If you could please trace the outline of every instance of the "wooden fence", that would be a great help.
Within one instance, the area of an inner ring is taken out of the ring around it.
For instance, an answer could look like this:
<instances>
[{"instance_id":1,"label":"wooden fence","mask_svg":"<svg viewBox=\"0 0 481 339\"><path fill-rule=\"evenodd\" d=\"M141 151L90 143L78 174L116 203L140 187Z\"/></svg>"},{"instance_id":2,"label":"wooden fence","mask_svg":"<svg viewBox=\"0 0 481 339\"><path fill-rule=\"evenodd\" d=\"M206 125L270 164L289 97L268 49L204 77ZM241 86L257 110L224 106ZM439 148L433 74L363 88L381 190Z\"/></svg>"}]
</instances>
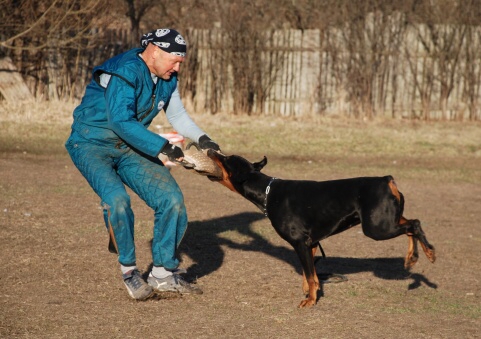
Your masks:
<instances>
[{"instance_id":1,"label":"wooden fence","mask_svg":"<svg viewBox=\"0 0 481 339\"><path fill-rule=\"evenodd\" d=\"M421 119L464 120L481 120L481 38L481 29L474 32L475 40L458 41L457 51L447 51L445 56L434 47L426 46L428 31L424 26L404 31L398 44L373 54L370 50L350 50L346 43L344 33L338 30L290 30L276 31L259 54L261 62L264 66L275 64L270 70L275 74L264 86L269 90L261 105L254 104L253 114L292 116L345 115L350 116L384 116ZM222 68L229 74L219 75L219 65L223 63L218 54L224 38L220 32L206 31L194 31L189 33L189 42L198 48L196 55L199 63L196 72L196 95L194 99L187 91L185 96L195 111L212 111L209 103L217 101L216 110L236 113L233 106L235 92L231 67ZM455 39L464 39L455 32L451 32ZM456 52L455 59L448 58ZM237 53L249 53L241 50ZM219 92L216 87L224 89ZM440 49L446 46L436 46Z\"/></svg>"},{"instance_id":2,"label":"wooden fence","mask_svg":"<svg viewBox=\"0 0 481 339\"><path fill-rule=\"evenodd\" d=\"M376 17L360 27L329 28L324 30L280 30L265 33L255 46L232 44L232 36L220 29L206 30L188 30L184 33L189 44L188 59L181 71L180 78L181 92L189 111L214 113L223 112L241 114L310 117L335 115L361 117L385 116L399 118L458 120L481 120L481 27L440 26L436 27L402 26L402 19L393 19L384 27L376 26ZM27 84L35 96L48 99L57 97L80 98L90 77L90 70L101 61L128 48L129 34L123 31L96 32L103 48L68 51L43 52L35 55L37 66L28 68ZM26 57L24 52L21 60L11 57L24 76L27 72L22 70Z\"/></svg>"}]
</instances>

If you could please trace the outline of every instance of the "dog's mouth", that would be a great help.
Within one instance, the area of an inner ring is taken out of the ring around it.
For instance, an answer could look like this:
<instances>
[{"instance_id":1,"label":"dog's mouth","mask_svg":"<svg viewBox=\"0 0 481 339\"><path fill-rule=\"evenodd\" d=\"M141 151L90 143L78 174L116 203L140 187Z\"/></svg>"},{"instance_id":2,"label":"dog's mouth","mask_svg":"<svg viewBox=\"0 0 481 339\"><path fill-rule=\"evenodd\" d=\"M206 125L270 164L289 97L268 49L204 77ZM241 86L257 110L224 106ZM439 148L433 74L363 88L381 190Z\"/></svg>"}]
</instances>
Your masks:
<instances>
[{"instance_id":1,"label":"dog's mouth","mask_svg":"<svg viewBox=\"0 0 481 339\"><path fill-rule=\"evenodd\" d=\"M222 169L217 164L214 160L201 150L197 143L191 142L193 143L188 144L184 152L184 160L180 164L186 168L193 170L198 174L205 176L212 180L218 179L219 181L223 177Z\"/></svg>"},{"instance_id":2,"label":"dog's mouth","mask_svg":"<svg viewBox=\"0 0 481 339\"><path fill-rule=\"evenodd\" d=\"M230 180L230 176L225 167L223 163L223 159L227 158L226 157L225 155L217 151L216 151L209 149L207 153L207 156L214 161L214 162L221 170L222 174L220 177L214 176L208 179L212 180L210 181L214 181L218 182L227 187L231 190L235 192L237 192L235 188L233 186Z\"/></svg>"},{"instance_id":3,"label":"dog's mouth","mask_svg":"<svg viewBox=\"0 0 481 339\"><path fill-rule=\"evenodd\" d=\"M223 181L224 171L221 161L217 158L218 152L212 149L207 150L207 155L215 164L215 165L221 169L220 173L211 173L207 175L207 178L212 181Z\"/></svg>"},{"instance_id":4,"label":"dog's mouth","mask_svg":"<svg viewBox=\"0 0 481 339\"><path fill-rule=\"evenodd\" d=\"M222 156L223 156L223 154L219 152L212 149L208 149L207 152L207 156L215 162L219 167L223 168L222 162L221 162L219 158Z\"/></svg>"}]
</instances>

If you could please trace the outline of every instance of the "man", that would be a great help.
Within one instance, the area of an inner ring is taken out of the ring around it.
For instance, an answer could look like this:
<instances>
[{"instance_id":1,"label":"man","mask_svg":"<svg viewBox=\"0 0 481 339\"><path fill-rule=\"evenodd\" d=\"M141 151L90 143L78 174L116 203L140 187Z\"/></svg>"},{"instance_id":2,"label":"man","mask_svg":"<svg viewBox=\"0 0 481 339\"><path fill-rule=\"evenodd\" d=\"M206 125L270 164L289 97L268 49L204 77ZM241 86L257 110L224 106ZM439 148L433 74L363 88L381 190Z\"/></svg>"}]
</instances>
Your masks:
<instances>
[{"instance_id":1,"label":"man","mask_svg":"<svg viewBox=\"0 0 481 339\"><path fill-rule=\"evenodd\" d=\"M138 300L145 300L155 292L171 291L181 293L203 293L199 288L191 285L180 276L179 261L176 257L176 250L185 232L187 225L187 215L181 191L171 174L158 158L161 153L173 161L182 161L184 156L182 149L170 143L159 135L148 130L148 126L162 109L175 130L193 141L197 141L202 149L219 149L218 144L211 140L205 132L196 125L187 113L181 101L177 85L177 73L186 55L186 44L182 36L174 29L158 29L141 36L141 48L133 49L112 58L94 68L92 79L79 106L74 110L72 131L66 145L73 162L101 199L105 223L110 236L109 250L117 253L124 282L130 296ZM134 239L134 216L125 186L129 187L154 210L154 219L152 250L153 268L145 282L137 268Z\"/></svg>"}]
</instances>

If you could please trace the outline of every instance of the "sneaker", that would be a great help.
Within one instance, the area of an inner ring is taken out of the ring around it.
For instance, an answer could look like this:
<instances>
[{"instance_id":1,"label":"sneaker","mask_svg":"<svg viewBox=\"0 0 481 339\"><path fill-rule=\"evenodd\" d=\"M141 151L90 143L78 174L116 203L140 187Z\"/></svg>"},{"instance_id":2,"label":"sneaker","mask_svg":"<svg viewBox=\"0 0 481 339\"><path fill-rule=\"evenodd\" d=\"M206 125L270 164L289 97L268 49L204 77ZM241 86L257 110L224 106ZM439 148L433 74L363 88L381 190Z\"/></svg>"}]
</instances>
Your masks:
<instances>
[{"instance_id":1,"label":"sneaker","mask_svg":"<svg viewBox=\"0 0 481 339\"><path fill-rule=\"evenodd\" d=\"M144 300L148 298L153 294L153 290L151 286L145 282L140 273L136 268L122 275L124 282L129 294L133 299L140 300Z\"/></svg>"},{"instance_id":2,"label":"sneaker","mask_svg":"<svg viewBox=\"0 0 481 339\"><path fill-rule=\"evenodd\" d=\"M203 293L201 289L197 287L190 284L181 277L177 271L171 275L167 277L163 278L156 278L150 274L147 280L148 284L153 288L155 292L160 292L158 293L167 292L176 292L182 294L201 294Z\"/></svg>"}]
</instances>

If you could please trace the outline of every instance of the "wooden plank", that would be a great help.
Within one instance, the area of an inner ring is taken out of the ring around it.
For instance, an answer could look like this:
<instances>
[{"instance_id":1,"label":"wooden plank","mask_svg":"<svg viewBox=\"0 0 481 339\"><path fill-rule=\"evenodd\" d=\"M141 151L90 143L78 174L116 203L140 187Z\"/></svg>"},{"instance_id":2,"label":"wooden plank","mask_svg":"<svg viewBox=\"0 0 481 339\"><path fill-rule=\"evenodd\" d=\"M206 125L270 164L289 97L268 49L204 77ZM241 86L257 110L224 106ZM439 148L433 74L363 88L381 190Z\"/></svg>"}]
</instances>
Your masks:
<instances>
[{"instance_id":1,"label":"wooden plank","mask_svg":"<svg viewBox=\"0 0 481 339\"><path fill-rule=\"evenodd\" d=\"M4 58L0 58L0 93L5 100L12 103L20 101L24 101L33 100L33 96L21 75L17 70L8 56Z\"/></svg>"}]
</instances>

